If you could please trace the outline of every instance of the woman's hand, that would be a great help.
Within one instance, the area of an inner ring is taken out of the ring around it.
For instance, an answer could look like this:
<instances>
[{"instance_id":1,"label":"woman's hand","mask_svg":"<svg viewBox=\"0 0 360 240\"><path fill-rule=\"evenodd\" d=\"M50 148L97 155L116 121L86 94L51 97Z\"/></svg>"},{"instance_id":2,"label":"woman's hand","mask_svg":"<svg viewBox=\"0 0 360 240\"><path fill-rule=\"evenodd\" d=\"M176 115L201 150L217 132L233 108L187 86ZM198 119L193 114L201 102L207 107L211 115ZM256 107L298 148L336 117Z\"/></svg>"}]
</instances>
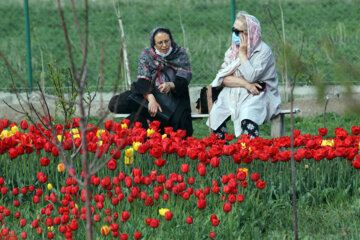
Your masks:
<instances>
[{"instance_id":1,"label":"woman's hand","mask_svg":"<svg viewBox=\"0 0 360 240\"><path fill-rule=\"evenodd\" d=\"M250 93L254 95L258 95L259 93L259 89L258 91L257 87L261 89L261 85L260 85L257 83L248 83L245 87Z\"/></svg>"},{"instance_id":2,"label":"woman's hand","mask_svg":"<svg viewBox=\"0 0 360 240\"><path fill-rule=\"evenodd\" d=\"M163 83L159 86L158 87L159 91L162 93L166 94L170 92L170 90L174 89L175 87L174 83L172 82L165 82L167 83Z\"/></svg>"},{"instance_id":3,"label":"woman's hand","mask_svg":"<svg viewBox=\"0 0 360 240\"><path fill-rule=\"evenodd\" d=\"M239 53L240 63L242 63L247 60L248 60L247 54L247 50L248 38L247 34L241 33L240 45L239 49Z\"/></svg>"},{"instance_id":4,"label":"woman's hand","mask_svg":"<svg viewBox=\"0 0 360 240\"><path fill-rule=\"evenodd\" d=\"M146 97L148 101L148 110L149 114L151 117L155 117L158 111L162 112L161 106L158 103L155 98L153 94L148 94Z\"/></svg>"}]
</instances>

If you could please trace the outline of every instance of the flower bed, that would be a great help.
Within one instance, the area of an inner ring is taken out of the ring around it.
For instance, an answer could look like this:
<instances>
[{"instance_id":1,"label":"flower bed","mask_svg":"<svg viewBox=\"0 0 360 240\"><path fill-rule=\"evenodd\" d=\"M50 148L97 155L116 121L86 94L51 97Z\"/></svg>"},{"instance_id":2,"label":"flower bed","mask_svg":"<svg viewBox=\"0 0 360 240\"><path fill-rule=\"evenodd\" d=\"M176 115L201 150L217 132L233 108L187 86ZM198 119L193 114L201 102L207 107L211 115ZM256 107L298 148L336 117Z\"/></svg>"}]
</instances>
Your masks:
<instances>
[{"instance_id":1,"label":"flower bed","mask_svg":"<svg viewBox=\"0 0 360 240\"><path fill-rule=\"evenodd\" d=\"M251 139L245 135L238 139L226 134L226 141L218 139L215 135L198 139L191 137L185 138L185 132L180 130L175 132L172 128L165 128L162 135L158 129L159 123L154 121L148 129L144 129L138 124L129 130L127 119L119 123L108 120L102 130L89 123L86 137L90 163L101 164L95 160L102 157L107 161L105 167L91 177L91 192L92 214L95 239L109 238L128 239L177 239L181 237L185 239L225 238L242 236L244 222L253 220L249 214L255 206L267 206L281 199L290 200L289 193L291 185L290 163L291 155L291 137L268 139L259 138ZM0 125L0 220L1 226L0 239L36 239L44 237L50 239L85 239L85 192L82 186L75 180L84 178L81 161L81 154L70 163L71 170L67 171L61 160L62 151L55 145L56 139L61 142L66 155L70 158L81 145L83 135L79 129L79 119L74 119L71 125L55 125L55 136L49 127L45 128L41 124L33 125L23 121L18 125L2 118ZM299 130L294 130L294 157L297 163L297 188L300 198L310 191L320 192L324 187L334 189L349 188L354 196L358 194L359 168L360 168L359 139L360 127L353 126L350 133L341 128L335 128L335 138L326 138L327 129L320 129L317 135L303 134Z\"/></svg>"}]
</instances>

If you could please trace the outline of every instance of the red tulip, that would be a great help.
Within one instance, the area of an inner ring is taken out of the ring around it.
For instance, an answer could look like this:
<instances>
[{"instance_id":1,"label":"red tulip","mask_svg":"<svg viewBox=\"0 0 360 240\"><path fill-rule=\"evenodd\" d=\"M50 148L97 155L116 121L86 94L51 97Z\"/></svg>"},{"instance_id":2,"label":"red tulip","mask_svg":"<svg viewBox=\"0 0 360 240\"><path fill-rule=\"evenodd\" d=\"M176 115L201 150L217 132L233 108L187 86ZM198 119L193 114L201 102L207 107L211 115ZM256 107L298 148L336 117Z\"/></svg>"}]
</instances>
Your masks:
<instances>
[{"instance_id":1,"label":"red tulip","mask_svg":"<svg viewBox=\"0 0 360 240\"><path fill-rule=\"evenodd\" d=\"M16 148L10 148L8 151L8 153L11 159L15 159L18 155L18 152Z\"/></svg>"},{"instance_id":2,"label":"red tulip","mask_svg":"<svg viewBox=\"0 0 360 240\"><path fill-rule=\"evenodd\" d=\"M256 182L256 187L260 189L264 189L266 185L265 181L259 180Z\"/></svg>"},{"instance_id":3,"label":"red tulip","mask_svg":"<svg viewBox=\"0 0 360 240\"><path fill-rule=\"evenodd\" d=\"M197 207L200 209L205 209L206 207L206 200L202 199L198 199L197 202Z\"/></svg>"},{"instance_id":4,"label":"red tulip","mask_svg":"<svg viewBox=\"0 0 360 240\"><path fill-rule=\"evenodd\" d=\"M239 202L243 202L244 200L244 195L240 194L238 194L237 197L237 201Z\"/></svg>"},{"instance_id":5,"label":"red tulip","mask_svg":"<svg viewBox=\"0 0 360 240\"><path fill-rule=\"evenodd\" d=\"M107 168L110 170L115 170L117 167L117 163L115 159L110 159L107 164Z\"/></svg>"},{"instance_id":6,"label":"red tulip","mask_svg":"<svg viewBox=\"0 0 360 240\"><path fill-rule=\"evenodd\" d=\"M1 119L0 124L4 127L2 128L7 128L9 126L10 122L9 120L4 118L5 119Z\"/></svg>"},{"instance_id":7,"label":"red tulip","mask_svg":"<svg viewBox=\"0 0 360 240\"><path fill-rule=\"evenodd\" d=\"M164 216L167 221L170 221L172 219L173 215L174 214L170 211L169 211L167 212L166 212Z\"/></svg>"},{"instance_id":8,"label":"red tulip","mask_svg":"<svg viewBox=\"0 0 360 240\"><path fill-rule=\"evenodd\" d=\"M188 173L189 169L189 165L187 164L182 164L181 167L181 172L186 173Z\"/></svg>"},{"instance_id":9,"label":"red tulip","mask_svg":"<svg viewBox=\"0 0 360 240\"><path fill-rule=\"evenodd\" d=\"M26 225L26 220L25 219L21 219L20 222L20 226L23 227Z\"/></svg>"},{"instance_id":10,"label":"red tulip","mask_svg":"<svg viewBox=\"0 0 360 240\"><path fill-rule=\"evenodd\" d=\"M220 163L220 159L217 157L213 157L212 159L211 157L211 162L210 163L212 167L218 167Z\"/></svg>"},{"instance_id":11,"label":"red tulip","mask_svg":"<svg viewBox=\"0 0 360 240\"><path fill-rule=\"evenodd\" d=\"M354 162L353 160L353 165L355 169L360 169L360 160L355 160Z\"/></svg>"},{"instance_id":12,"label":"red tulip","mask_svg":"<svg viewBox=\"0 0 360 240\"><path fill-rule=\"evenodd\" d=\"M159 226L160 222L160 220L155 219L151 219L149 225L151 228L157 228Z\"/></svg>"},{"instance_id":13,"label":"red tulip","mask_svg":"<svg viewBox=\"0 0 360 240\"><path fill-rule=\"evenodd\" d=\"M206 167L200 167L198 170L199 175L201 176L205 176L206 174Z\"/></svg>"},{"instance_id":14,"label":"red tulip","mask_svg":"<svg viewBox=\"0 0 360 240\"><path fill-rule=\"evenodd\" d=\"M238 171L236 175L236 178L240 181L244 181L246 178L246 172L242 171Z\"/></svg>"},{"instance_id":15,"label":"red tulip","mask_svg":"<svg viewBox=\"0 0 360 240\"><path fill-rule=\"evenodd\" d=\"M177 151L178 156L181 158L185 157L187 152L185 148L181 147L179 147Z\"/></svg>"},{"instance_id":16,"label":"red tulip","mask_svg":"<svg viewBox=\"0 0 360 240\"><path fill-rule=\"evenodd\" d=\"M50 163L50 159L46 157L44 157L39 160L39 161L42 167L43 166L48 166Z\"/></svg>"},{"instance_id":17,"label":"red tulip","mask_svg":"<svg viewBox=\"0 0 360 240\"><path fill-rule=\"evenodd\" d=\"M360 133L360 126L352 126L351 129L352 134L357 135L359 135Z\"/></svg>"},{"instance_id":18,"label":"red tulip","mask_svg":"<svg viewBox=\"0 0 360 240\"><path fill-rule=\"evenodd\" d=\"M231 203L224 203L223 207L223 211L226 212L230 212L232 208L232 207Z\"/></svg>"},{"instance_id":19,"label":"red tulip","mask_svg":"<svg viewBox=\"0 0 360 240\"><path fill-rule=\"evenodd\" d=\"M43 229L40 227L37 228L37 232L40 236L43 232Z\"/></svg>"},{"instance_id":20,"label":"red tulip","mask_svg":"<svg viewBox=\"0 0 360 240\"><path fill-rule=\"evenodd\" d=\"M215 214L212 214L210 217L211 224L214 226L218 226L220 222L220 221Z\"/></svg>"},{"instance_id":21,"label":"red tulip","mask_svg":"<svg viewBox=\"0 0 360 240\"><path fill-rule=\"evenodd\" d=\"M193 222L193 218L190 216L189 215L186 219L186 223L188 224L192 224Z\"/></svg>"},{"instance_id":22,"label":"red tulip","mask_svg":"<svg viewBox=\"0 0 360 240\"><path fill-rule=\"evenodd\" d=\"M137 231L134 233L134 239L141 239L141 236L142 238L141 232Z\"/></svg>"},{"instance_id":23,"label":"red tulip","mask_svg":"<svg viewBox=\"0 0 360 240\"><path fill-rule=\"evenodd\" d=\"M154 164L155 164L159 167L161 167L165 165L166 164L166 160L164 160L161 158L157 158L155 162L154 160Z\"/></svg>"},{"instance_id":24,"label":"red tulip","mask_svg":"<svg viewBox=\"0 0 360 240\"><path fill-rule=\"evenodd\" d=\"M128 239L128 235L124 233L120 235L119 239L122 240L127 240Z\"/></svg>"},{"instance_id":25,"label":"red tulip","mask_svg":"<svg viewBox=\"0 0 360 240\"><path fill-rule=\"evenodd\" d=\"M49 239L53 239L54 237L54 233L52 232L48 232L47 235L48 240Z\"/></svg>"},{"instance_id":26,"label":"red tulip","mask_svg":"<svg viewBox=\"0 0 360 240\"><path fill-rule=\"evenodd\" d=\"M129 212L127 211L123 211L121 214L121 219L126 220L121 222L126 222L131 216Z\"/></svg>"},{"instance_id":27,"label":"red tulip","mask_svg":"<svg viewBox=\"0 0 360 240\"><path fill-rule=\"evenodd\" d=\"M78 228L78 223L76 219L74 219L70 222L70 226L69 224L71 230L74 231L76 231Z\"/></svg>"},{"instance_id":28,"label":"red tulip","mask_svg":"<svg viewBox=\"0 0 360 240\"><path fill-rule=\"evenodd\" d=\"M258 173L253 173L251 176L251 180L254 181L258 181L260 176Z\"/></svg>"},{"instance_id":29,"label":"red tulip","mask_svg":"<svg viewBox=\"0 0 360 240\"><path fill-rule=\"evenodd\" d=\"M161 157L162 153L163 153L163 149L160 147L155 147L151 149L150 148L149 152L152 157L157 158Z\"/></svg>"},{"instance_id":30,"label":"red tulip","mask_svg":"<svg viewBox=\"0 0 360 240\"><path fill-rule=\"evenodd\" d=\"M22 232L20 236L21 239L27 239L27 233L26 232Z\"/></svg>"},{"instance_id":31,"label":"red tulip","mask_svg":"<svg viewBox=\"0 0 360 240\"><path fill-rule=\"evenodd\" d=\"M319 135L323 136L327 135L328 129L326 128L318 128Z\"/></svg>"}]
</instances>

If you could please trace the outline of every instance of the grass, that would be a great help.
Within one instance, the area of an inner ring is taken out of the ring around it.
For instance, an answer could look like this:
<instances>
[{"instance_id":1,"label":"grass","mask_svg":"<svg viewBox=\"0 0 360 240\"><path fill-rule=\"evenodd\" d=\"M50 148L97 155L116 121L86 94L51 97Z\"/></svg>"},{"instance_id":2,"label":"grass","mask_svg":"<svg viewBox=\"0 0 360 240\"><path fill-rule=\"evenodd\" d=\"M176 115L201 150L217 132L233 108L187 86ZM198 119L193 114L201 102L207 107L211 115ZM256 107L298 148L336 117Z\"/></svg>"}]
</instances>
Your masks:
<instances>
[{"instance_id":1,"label":"grass","mask_svg":"<svg viewBox=\"0 0 360 240\"><path fill-rule=\"evenodd\" d=\"M230 14L230 2L221 0L209 0L205 1L189 0L180 1L140 0L135 1L121 0L119 4L125 30L132 81L136 78L137 63L140 52L149 44L148 34L156 25L164 25L170 28L178 44L185 47L189 53L193 72L192 85L204 85L210 83L214 77L223 59L224 53L230 44L231 19ZM329 83L334 83L332 70L326 53L321 47L321 41L323 37L330 38L340 52L353 64L359 64L360 60L355 47L359 41L360 31L358 27L360 6L357 1L300 1L291 0L281 2L284 13L287 41L291 43L295 49L299 50L304 36L304 48L303 53L304 59L311 68L315 68L324 74ZM121 43L117 19L112 1L90 1L89 26L89 34L88 83L94 88L100 72L100 62L101 42L105 44L105 91L111 91L115 81ZM32 65L34 82L39 81L42 68L47 72L47 64L56 62L60 67L65 68L69 66L61 24L56 2L52 1L35 0L30 2L30 21L32 48ZM0 40L0 49L23 78L27 80L26 67L25 34L23 16L23 1L0 1L0 30L3 34ZM278 1L274 0L267 1L263 0L257 1L236 1L237 10L243 9L257 17L262 24L263 40L269 44L275 52L274 29L267 24L263 8L265 4L271 11L278 28L281 30L281 22ZM69 2L63 1L63 7L72 46L73 54L79 67L81 58L81 50ZM4 83L2 90L8 90L11 78L3 62L0 66L0 79ZM76 1L81 26L84 26L82 1ZM299 83L304 84L311 82L312 75L304 73L300 76ZM24 89L25 85L15 78L16 86L20 89ZM45 87L50 87L47 74L45 74Z\"/></svg>"},{"instance_id":2,"label":"grass","mask_svg":"<svg viewBox=\"0 0 360 240\"><path fill-rule=\"evenodd\" d=\"M334 132L335 128L341 126L346 130L350 132L351 126L355 126L359 125L358 115L353 114L349 113L343 116L341 116L335 113L326 113L325 126L329 129L328 133L328 137L335 137ZM318 128L323 128L323 114L315 117L302 118L304 117L298 117L294 116L294 129L301 130L301 134L305 134L318 135ZM209 135L209 129L206 124L206 119L199 120L193 121L194 134L193 135L198 138ZM259 126L260 137L265 138L271 138L271 128L270 121L264 124ZM289 135L291 131L291 127L290 116L286 116L285 119L286 134ZM229 134L233 134L234 130L232 121L228 121L227 126Z\"/></svg>"}]
</instances>

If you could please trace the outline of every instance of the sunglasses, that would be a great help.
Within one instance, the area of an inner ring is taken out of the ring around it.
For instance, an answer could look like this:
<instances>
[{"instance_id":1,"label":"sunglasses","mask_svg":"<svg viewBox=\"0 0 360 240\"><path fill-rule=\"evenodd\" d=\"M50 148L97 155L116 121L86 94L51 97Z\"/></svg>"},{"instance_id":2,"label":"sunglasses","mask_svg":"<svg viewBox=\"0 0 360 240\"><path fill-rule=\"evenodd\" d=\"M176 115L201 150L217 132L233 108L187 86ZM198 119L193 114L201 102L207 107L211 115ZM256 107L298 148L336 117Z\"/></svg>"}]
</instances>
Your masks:
<instances>
[{"instance_id":1,"label":"sunglasses","mask_svg":"<svg viewBox=\"0 0 360 240\"><path fill-rule=\"evenodd\" d=\"M234 34L238 36L241 32L242 33L246 34L248 32L245 30L239 30L234 27L232 27L232 32L236 33Z\"/></svg>"}]
</instances>

